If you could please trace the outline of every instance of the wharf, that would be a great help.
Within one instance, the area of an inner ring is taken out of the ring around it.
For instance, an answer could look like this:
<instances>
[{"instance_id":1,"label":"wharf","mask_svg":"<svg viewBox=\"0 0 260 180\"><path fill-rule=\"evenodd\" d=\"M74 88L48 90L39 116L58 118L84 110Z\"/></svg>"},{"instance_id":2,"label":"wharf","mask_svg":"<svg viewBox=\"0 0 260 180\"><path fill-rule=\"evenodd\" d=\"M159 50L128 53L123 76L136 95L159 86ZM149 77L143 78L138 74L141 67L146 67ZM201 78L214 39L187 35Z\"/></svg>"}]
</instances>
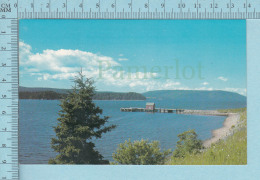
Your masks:
<instances>
[{"instance_id":1,"label":"wharf","mask_svg":"<svg viewBox=\"0 0 260 180\"><path fill-rule=\"evenodd\" d=\"M184 109L175 109L159 108L151 109L141 108L135 107L131 107L129 108L120 108L120 111L123 112L150 112L165 113L174 113L178 114L184 112Z\"/></svg>"}]
</instances>

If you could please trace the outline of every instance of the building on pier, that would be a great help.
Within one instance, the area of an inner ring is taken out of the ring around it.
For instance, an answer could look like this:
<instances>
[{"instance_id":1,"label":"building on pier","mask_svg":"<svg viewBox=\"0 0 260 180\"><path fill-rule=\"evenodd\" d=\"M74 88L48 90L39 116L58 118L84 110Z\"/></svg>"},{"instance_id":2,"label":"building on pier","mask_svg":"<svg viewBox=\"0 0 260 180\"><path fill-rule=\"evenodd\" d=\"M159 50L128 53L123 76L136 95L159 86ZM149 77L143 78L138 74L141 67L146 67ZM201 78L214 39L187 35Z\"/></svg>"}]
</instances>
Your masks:
<instances>
[{"instance_id":1,"label":"building on pier","mask_svg":"<svg viewBox=\"0 0 260 180\"><path fill-rule=\"evenodd\" d=\"M146 103L146 110L149 111L155 111L155 103Z\"/></svg>"}]
</instances>

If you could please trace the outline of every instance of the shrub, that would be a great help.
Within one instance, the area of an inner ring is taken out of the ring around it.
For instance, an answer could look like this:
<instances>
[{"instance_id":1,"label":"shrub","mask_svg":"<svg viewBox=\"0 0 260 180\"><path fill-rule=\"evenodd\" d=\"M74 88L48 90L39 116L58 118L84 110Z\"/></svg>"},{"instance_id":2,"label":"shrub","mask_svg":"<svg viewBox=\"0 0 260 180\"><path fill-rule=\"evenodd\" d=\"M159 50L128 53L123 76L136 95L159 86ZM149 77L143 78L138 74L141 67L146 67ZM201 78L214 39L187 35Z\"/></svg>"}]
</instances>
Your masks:
<instances>
[{"instance_id":1,"label":"shrub","mask_svg":"<svg viewBox=\"0 0 260 180\"><path fill-rule=\"evenodd\" d=\"M162 152L159 146L159 142L157 141L153 141L149 144L148 140L144 140L131 142L130 138L129 141L126 141L118 146L117 152L113 154L113 158L117 164L124 164L143 165L147 165L164 164L166 160L167 156L171 154L171 150L166 150Z\"/></svg>"},{"instance_id":2,"label":"shrub","mask_svg":"<svg viewBox=\"0 0 260 180\"><path fill-rule=\"evenodd\" d=\"M186 131L178 135L179 139L179 140L177 143L176 148L173 153L173 157L178 158L182 157L183 158L188 154L194 154L198 153L201 149L203 149L202 141L197 138L197 136L198 136L194 130L188 130L190 131Z\"/></svg>"},{"instance_id":3,"label":"shrub","mask_svg":"<svg viewBox=\"0 0 260 180\"><path fill-rule=\"evenodd\" d=\"M167 162L167 164L176 165L243 165L247 164L247 123L246 108L240 108L242 109L228 110L222 110L228 112L232 112L236 111L240 113L240 117L239 124L232 129L233 133L229 136L221 140L216 143L211 145L211 147L204 150L200 153L194 154L188 154L183 158L176 158L172 157L171 160Z\"/></svg>"}]
</instances>

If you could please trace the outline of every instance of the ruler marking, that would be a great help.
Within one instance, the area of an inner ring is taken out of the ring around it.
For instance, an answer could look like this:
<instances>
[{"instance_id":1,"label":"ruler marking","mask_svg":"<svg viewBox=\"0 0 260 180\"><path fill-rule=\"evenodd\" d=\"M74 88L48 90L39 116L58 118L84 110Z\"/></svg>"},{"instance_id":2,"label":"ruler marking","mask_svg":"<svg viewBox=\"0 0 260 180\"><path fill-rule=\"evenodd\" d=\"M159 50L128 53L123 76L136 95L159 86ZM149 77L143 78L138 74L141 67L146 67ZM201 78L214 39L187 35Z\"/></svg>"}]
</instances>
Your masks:
<instances>
[{"instance_id":1,"label":"ruler marking","mask_svg":"<svg viewBox=\"0 0 260 180\"><path fill-rule=\"evenodd\" d=\"M9 129L5 128L1 129L0 133L7 133L7 141L12 143L9 145L0 147L3 151L10 149L10 154L7 154L6 156L12 157L10 162L1 161L5 163L1 163L0 166L7 166L4 164L11 165L12 172L6 168L6 174L10 177L5 179L18 179L19 175L18 166L18 124L18 104L15 102L18 102L18 90L13 88L18 87L18 70L17 66L18 56L18 44L17 46L18 38L18 29L17 25L18 25L17 21L18 11L18 7L15 12L11 12L14 14L16 13L16 18L12 17L6 17L4 20L0 19L1 23L3 23L3 27L6 27L10 33L5 33L0 35L5 35L6 39L10 38L10 40L6 40L3 42L11 46L9 49L5 49L6 53L12 56L6 59L10 64L2 68L10 68L6 71L11 73L5 74L11 79L4 82L0 82L1 88L6 86L7 84L11 84L11 98L9 97L4 98L0 98L0 102L6 101L10 101L12 107L6 107L11 110L11 112L1 111L0 117L5 117L6 121L0 121L2 126L11 128ZM29 18L28 12L22 15L27 18ZM5 159L5 156L0 154L1 159ZM1 49L0 53L4 53L3 49ZM7 86L7 91L9 90L10 86ZM27 8L25 8L25 12L27 12ZM17 63L12 63L15 62Z\"/></svg>"},{"instance_id":2,"label":"ruler marking","mask_svg":"<svg viewBox=\"0 0 260 180\"><path fill-rule=\"evenodd\" d=\"M246 19L247 17L247 10L248 12L247 7L247 0L246 1Z\"/></svg>"}]
</instances>

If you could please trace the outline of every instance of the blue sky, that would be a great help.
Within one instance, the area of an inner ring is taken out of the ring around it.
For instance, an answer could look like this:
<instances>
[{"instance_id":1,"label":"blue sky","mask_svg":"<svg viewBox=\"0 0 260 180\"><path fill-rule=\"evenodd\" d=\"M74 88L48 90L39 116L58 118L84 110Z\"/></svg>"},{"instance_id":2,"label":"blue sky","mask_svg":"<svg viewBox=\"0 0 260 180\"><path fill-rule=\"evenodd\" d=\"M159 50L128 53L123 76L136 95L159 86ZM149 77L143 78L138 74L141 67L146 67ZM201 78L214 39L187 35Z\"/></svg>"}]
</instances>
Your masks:
<instances>
[{"instance_id":1,"label":"blue sky","mask_svg":"<svg viewBox=\"0 0 260 180\"><path fill-rule=\"evenodd\" d=\"M170 89L223 90L246 94L246 22L241 20L139 20L20 20L20 85L28 87L38 87L71 88L71 80L82 67L85 75L94 79L98 91L119 91L126 92L130 91L143 92L151 90Z\"/></svg>"}]
</instances>

